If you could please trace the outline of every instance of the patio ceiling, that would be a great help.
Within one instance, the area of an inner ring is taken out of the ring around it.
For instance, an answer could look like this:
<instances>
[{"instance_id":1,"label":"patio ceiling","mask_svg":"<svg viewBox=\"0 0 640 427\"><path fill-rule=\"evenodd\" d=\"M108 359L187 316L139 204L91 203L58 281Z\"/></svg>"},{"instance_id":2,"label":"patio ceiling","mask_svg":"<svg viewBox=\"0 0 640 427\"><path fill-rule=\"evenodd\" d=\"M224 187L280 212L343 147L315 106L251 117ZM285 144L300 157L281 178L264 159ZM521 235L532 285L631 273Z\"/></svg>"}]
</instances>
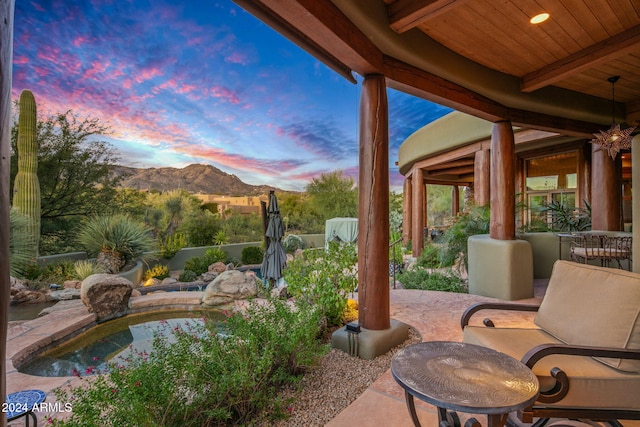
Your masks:
<instances>
[{"instance_id":1,"label":"patio ceiling","mask_svg":"<svg viewBox=\"0 0 640 427\"><path fill-rule=\"evenodd\" d=\"M617 121L635 125L640 118L640 3L634 0L326 0L234 0L347 78L353 80L352 71L362 75L376 73L385 74L389 86L491 121L507 119L517 125L585 137L611 123L611 85L606 78L615 75L622 76L615 87ZM550 18L542 24L532 25L528 19L541 12L549 12Z\"/></svg>"}]
</instances>

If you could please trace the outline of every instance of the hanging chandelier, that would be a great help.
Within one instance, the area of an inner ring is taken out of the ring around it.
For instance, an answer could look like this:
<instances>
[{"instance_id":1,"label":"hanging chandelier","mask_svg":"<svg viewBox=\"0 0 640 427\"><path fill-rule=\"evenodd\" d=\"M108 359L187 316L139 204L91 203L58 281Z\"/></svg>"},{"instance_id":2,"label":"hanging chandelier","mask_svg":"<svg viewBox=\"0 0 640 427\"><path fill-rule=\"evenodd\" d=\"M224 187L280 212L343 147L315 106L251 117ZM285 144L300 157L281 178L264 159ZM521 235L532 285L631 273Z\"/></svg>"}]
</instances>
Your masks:
<instances>
[{"instance_id":1,"label":"hanging chandelier","mask_svg":"<svg viewBox=\"0 0 640 427\"><path fill-rule=\"evenodd\" d=\"M621 129L619 124L615 122L615 90L614 92L615 83L619 80L620 76L613 76L606 79L612 84L612 126L607 130L594 134L595 138L591 140L591 143L597 144L610 155L612 159L615 159L618 153L622 150L631 148L632 140L631 135L635 128L636 127L630 127L625 129Z\"/></svg>"}]
</instances>

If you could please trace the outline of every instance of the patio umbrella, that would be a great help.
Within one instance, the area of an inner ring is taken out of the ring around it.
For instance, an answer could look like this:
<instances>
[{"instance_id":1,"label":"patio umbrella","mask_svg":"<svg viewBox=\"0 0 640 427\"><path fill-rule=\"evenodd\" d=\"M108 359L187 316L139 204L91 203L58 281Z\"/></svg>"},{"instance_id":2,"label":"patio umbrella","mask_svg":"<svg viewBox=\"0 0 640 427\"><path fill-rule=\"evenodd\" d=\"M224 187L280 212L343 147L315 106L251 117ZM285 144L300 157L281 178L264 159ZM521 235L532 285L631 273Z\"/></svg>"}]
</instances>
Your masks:
<instances>
[{"instance_id":1,"label":"patio umbrella","mask_svg":"<svg viewBox=\"0 0 640 427\"><path fill-rule=\"evenodd\" d=\"M267 221L267 228L265 234L268 240L268 245L264 255L263 262L261 268L261 272L263 279L268 280L270 284L275 282L282 277L282 271L286 263L286 254L283 246L281 240L284 235L284 228L277 201L274 191L270 191L269 200L269 205L267 209L268 220Z\"/></svg>"}]
</instances>

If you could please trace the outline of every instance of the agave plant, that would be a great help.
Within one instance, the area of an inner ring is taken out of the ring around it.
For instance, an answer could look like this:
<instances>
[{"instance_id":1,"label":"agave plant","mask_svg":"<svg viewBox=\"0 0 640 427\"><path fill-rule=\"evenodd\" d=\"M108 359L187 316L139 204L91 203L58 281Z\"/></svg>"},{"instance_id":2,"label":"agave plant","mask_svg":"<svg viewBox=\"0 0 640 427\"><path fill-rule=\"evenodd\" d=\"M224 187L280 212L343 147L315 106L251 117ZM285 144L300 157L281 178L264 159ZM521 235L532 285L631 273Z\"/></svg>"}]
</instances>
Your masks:
<instances>
[{"instance_id":1,"label":"agave plant","mask_svg":"<svg viewBox=\"0 0 640 427\"><path fill-rule=\"evenodd\" d=\"M117 273L128 262L139 257L143 257L152 252L156 251L156 242L149 228L125 215L107 215L94 217L85 222L77 238L78 243L91 255L96 255L96 262L104 266L108 273Z\"/></svg>"}]
</instances>

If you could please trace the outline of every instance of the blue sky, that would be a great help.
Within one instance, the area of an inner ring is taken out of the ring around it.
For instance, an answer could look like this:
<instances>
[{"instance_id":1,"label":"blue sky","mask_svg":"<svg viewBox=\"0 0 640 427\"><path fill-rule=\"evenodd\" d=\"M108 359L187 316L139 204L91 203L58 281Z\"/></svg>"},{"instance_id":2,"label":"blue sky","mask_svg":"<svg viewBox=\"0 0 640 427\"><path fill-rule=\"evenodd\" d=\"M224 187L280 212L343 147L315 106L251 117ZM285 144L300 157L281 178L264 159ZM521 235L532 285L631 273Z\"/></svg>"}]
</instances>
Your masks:
<instances>
[{"instance_id":1,"label":"blue sky","mask_svg":"<svg viewBox=\"0 0 640 427\"><path fill-rule=\"evenodd\" d=\"M107 139L120 154L122 164L137 167L183 167L192 163L210 164L251 184L267 184L290 190L302 190L313 177L338 169L357 180L358 156L358 112L360 86L350 83L229 0L213 1L190 0L179 2L148 0L22 0L16 2L14 40L13 97L17 99L21 90L29 89L34 93L40 113L57 113L71 109L82 116L97 117L110 126L112 133ZM402 180L394 165L399 145L411 133L451 110L389 89L391 186L397 189Z\"/></svg>"}]
</instances>

